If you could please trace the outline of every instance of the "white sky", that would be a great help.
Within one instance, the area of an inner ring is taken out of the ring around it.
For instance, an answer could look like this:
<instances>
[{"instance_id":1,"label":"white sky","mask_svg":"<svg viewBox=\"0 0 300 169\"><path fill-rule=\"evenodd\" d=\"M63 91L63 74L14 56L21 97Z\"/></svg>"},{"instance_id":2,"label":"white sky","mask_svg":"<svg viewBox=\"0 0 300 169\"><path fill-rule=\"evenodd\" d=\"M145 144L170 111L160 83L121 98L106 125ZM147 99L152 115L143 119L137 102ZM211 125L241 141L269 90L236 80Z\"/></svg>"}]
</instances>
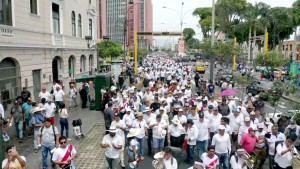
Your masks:
<instances>
[{"instance_id":1,"label":"white sky","mask_svg":"<svg viewBox=\"0 0 300 169\"><path fill-rule=\"evenodd\" d=\"M183 29L186 27L190 27L194 29L196 33L196 38L202 38L202 34L200 30L197 26L198 22L198 18L192 15L193 9L200 7L208 7L212 6L212 0L152 0L153 8L153 31L180 31L180 20L179 15L181 12L182 2L184 2L182 14L186 13L183 19ZM272 6L273 7L278 6L291 7L295 0L247 0L247 2L255 3L256 2L263 2ZM173 38L167 37L154 37L160 45L164 45L166 43L171 43L173 40ZM172 8L178 12L172 10L163 8L162 6L167 6L165 7Z\"/></svg>"}]
</instances>

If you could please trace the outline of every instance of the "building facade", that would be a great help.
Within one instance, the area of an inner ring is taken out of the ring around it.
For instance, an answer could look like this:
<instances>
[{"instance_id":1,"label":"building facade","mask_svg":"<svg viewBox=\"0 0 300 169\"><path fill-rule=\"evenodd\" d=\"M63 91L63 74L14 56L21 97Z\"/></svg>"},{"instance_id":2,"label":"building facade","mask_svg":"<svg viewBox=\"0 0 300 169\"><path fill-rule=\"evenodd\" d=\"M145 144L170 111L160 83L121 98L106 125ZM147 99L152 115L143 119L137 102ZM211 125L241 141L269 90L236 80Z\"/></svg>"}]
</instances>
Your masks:
<instances>
[{"instance_id":1,"label":"building facade","mask_svg":"<svg viewBox=\"0 0 300 169\"><path fill-rule=\"evenodd\" d=\"M21 87L27 87L32 94L34 100L37 98L42 86L46 86L49 92L54 82L59 82L63 84L65 91L69 90L69 82L74 80L78 76L85 74L91 74L96 67L96 51L92 49L88 49L85 36L92 36L91 47L97 40L97 31L98 21L97 8L98 0L4 0L0 0L0 84L1 102L7 104L13 100L21 91Z\"/></svg>"}]
</instances>

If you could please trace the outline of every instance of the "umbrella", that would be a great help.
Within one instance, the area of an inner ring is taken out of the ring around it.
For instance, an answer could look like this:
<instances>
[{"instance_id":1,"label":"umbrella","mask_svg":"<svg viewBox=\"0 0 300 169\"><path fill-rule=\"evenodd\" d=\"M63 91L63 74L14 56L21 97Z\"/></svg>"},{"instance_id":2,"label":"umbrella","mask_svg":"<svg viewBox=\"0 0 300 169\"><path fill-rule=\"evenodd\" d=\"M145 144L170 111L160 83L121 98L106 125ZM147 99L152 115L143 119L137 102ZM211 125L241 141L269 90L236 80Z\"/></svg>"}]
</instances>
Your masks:
<instances>
[{"instance_id":1,"label":"umbrella","mask_svg":"<svg viewBox=\"0 0 300 169\"><path fill-rule=\"evenodd\" d=\"M224 96L235 95L237 93L236 90L232 89L228 89L223 91L220 93L220 96Z\"/></svg>"}]
</instances>

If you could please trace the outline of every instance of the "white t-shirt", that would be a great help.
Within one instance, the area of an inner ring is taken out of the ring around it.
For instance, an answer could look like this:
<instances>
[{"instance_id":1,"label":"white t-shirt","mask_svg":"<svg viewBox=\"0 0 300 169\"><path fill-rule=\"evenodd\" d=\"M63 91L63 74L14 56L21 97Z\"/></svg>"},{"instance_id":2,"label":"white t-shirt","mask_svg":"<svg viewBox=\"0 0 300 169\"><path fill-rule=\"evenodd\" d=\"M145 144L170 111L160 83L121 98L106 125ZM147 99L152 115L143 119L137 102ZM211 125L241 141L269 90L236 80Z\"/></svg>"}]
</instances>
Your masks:
<instances>
[{"instance_id":1,"label":"white t-shirt","mask_svg":"<svg viewBox=\"0 0 300 169\"><path fill-rule=\"evenodd\" d=\"M145 137L145 126L147 128L148 127L146 122L143 118L142 121L140 121L137 119L136 118L133 122L133 127L136 128L140 128L141 129L141 133L137 136L136 137L141 139L141 138Z\"/></svg>"},{"instance_id":2,"label":"white t-shirt","mask_svg":"<svg viewBox=\"0 0 300 169\"><path fill-rule=\"evenodd\" d=\"M206 119L205 118L203 122L200 122L199 120L195 122L195 124L198 129L198 136L197 140L200 141L208 140L209 136L208 129L210 128L209 121Z\"/></svg>"},{"instance_id":3,"label":"white t-shirt","mask_svg":"<svg viewBox=\"0 0 300 169\"><path fill-rule=\"evenodd\" d=\"M15 159L15 160L10 162L9 167L9 168L18 169L24 169L20 167L22 166L21 165L17 159ZM4 159L2 162L2 167L3 169L6 164L7 164L8 160L9 159ZM26 158L24 156L19 156L25 161L26 163Z\"/></svg>"},{"instance_id":4,"label":"white t-shirt","mask_svg":"<svg viewBox=\"0 0 300 169\"><path fill-rule=\"evenodd\" d=\"M168 159L164 159L165 169L177 169L178 165L177 164L177 160L173 157L172 156L171 158L167 160ZM173 158L173 164L172 162L172 158Z\"/></svg>"},{"instance_id":5,"label":"white t-shirt","mask_svg":"<svg viewBox=\"0 0 300 169\"><path fill-rule=\"evenodd\" d=\"M63 97L65 94L63 91L63 90L56 91L56 89L53 94L55 98L55 101L63 101Z\"/></svg>"},{"instance_id":6,"label":"white t-shirt","mask_svg":"<svg viewBox=\"0 0 300 169\"><path fill-rule=\"evenodd\" d=\"M129 144L128 148L131 150L133 150L133 146L136 146L135 149L138 150L138 143L136 139L132 139Z\"/></svg>"},{"instance_id":7,"label":"white t-shirt","mask_svg":"<svg viewBox=\"0 0 300 169\"><path fill-rule=\"evenodd\" d=\"M54 161L61 161L62 159L65 155L69 148L69 146L65 148L58 147L57 150L56 148L53 154L52 159ZM74 146L73 146L70 157L71 157L75 154L77 153L77 152ZM73 168L71 169L75 169L75 166L73 160L71 161L71 165L69 165ZM61 169L60 166L59 169Z\"/></svg>"},{"instance_id":8,"label":"white t-shirt","mask_svg":"<svg viewBox=\"0 0 300 169\"><path fill-rule=\"evenodd\" d=\"M162 118L160 122L159 122L158 126L154 126L152 131L153 133L153 137L156 138L160 138L158 139L165 138L161 136L161 132L160 134L158 129L161 128L161 129L164 128L164 130L167 125L166 121L163 119ZM157 123L157 120L155 119L151 121L149 125L149 126Z\"/></svg>"},{"instance_id":9,"label":"white t-shirt","mask_svg":"<svg viewBox=\"0 0 300 169\"><path fill-rule=\"evenodd\" d=\"M51 96L49 92L47 91L45 92L41 92L40 91L39 96L41 99L43 98L47 99L45 100L49 99L50 95Z\"/></svg>"},{"instance_id":10,"label":"white t-shirt","mask_svg":"<svg viewBox=\"0 0 300 169\"><path fill-rule=\"evenodd\" d=\"M134 117L133 113L130 113L128 116L127 112L123 117L123 121L125 122L126 127L126 131L127 131L131 130L129 129L132 128L133 123L134 119Z\"/></svg>"},{"instance_id":11,"label":"white t-shirt","mask_svg":"<svg viewBox=\"0 0 300 169\"><path fill-rule=\"evenodd\" d=\"M209 158L207 153L203 153L201 157L202 161L203 161L202 166L203 168L208 169L216 169L216 168L219 164L219 160L217 155L213 155L215 156L213 158Z\"/></svg>"},{"instance_id":12,"label":"white t-shirt","mask_svg":"<svg viewBox=\"0 0 300 169\"><path fill-rule=\"evenodd\" d=\"M105 153L106 157L110 158L114 158L114 159L119 157L120 151L119 149L114 149L112 145L113 143L116 147L117 146L123 145L123 140L125 140L121 138L117 135L116 135L113 137L112 137L109 134L105 135L102 141L102 144L107 144L110 146L106 148Z\"/></svg>"},{"instance_id":13,"label":"white t-shirt","mask_svg":"<svg viewBox=\"0 0 300 169\"><path fill-rule=\"evenodd\" d=\"M70 98L72 98L74 96L75 97L77 93L77 92L76 88L71 88L70 91Z\"/></svg>"},{"instance_id":14,"label":"white t-shirt","mask_svg":"<svg viewBox=\"0 0 300 169\"><path fill-rule=\"evenodd\" d=\"M184 129L181 124L179 124L176 126L173 124L171 124L168 128L168 133L169 133L172 135L170 136L177 137L181 136L182 133L184 133Z\"/></svg>"},{"instance_id":15,"label":"white t-shirt","mask_svg":"<svg viewBox=\"0 0 300 169\"><path fill-rule=\"evenodd\" d=\"M55 109L56 107L54 103L51 103L50 105L47 103L46 102L44 106L45 110L45 114L47 118L49 117L53 117L54 115Z\"/></svg>"},{"instance_id":16,"label":"white t-shirt","mask_svg":"<svg viewBox=\"0 0 300 169\"><path fill-rule=\"evenodd\" d=\"M117 129L116 135L117 135L122 138L122 139L125 143L124 137L125 137L124 133L125 132L118 127L125 128L126 127L125 122L123 120L119 120L119 122L118 122L114 120L111 124L111 126L115 126Z\"/></svg>"},{"instance_id":17,"label":"white t-shirt","mask_svg":"<svg viewBox=\"0 0 300 169\"><path fill-rule=\"evenodd\" d=\"M218 153L230 153L231 151L231 147L230 136L226 133L225 132L223 136L219 134L216 134L213 136L211 145L215 145L215 152Z\"/></svg>"}]
</instances>

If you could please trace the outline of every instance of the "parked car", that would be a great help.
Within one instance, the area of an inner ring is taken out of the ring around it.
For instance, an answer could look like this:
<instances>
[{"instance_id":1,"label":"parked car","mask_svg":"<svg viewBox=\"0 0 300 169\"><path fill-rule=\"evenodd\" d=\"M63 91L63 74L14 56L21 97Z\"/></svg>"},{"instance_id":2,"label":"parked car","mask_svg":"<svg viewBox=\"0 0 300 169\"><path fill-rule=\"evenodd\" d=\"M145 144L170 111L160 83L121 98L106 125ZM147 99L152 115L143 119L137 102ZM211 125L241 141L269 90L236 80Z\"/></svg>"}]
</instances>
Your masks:
<instances>
[{"instance_id":1,"label":"parked car","mask_svg":"<svg viewBox=\"0 0 300 169\"><path fill-rule=\"evenodd\" d=\"M250 84L246 86L246 93L252 93L252 95L256 95L260 93L261 92L266 92L266 93L270 90L273 85L273 82L269 81L255 81Z\"/></svg>"},{"instance_id":2,"label":"parked car","mask_svg":"<svg viewBox=\"0 0 300 169\"><path fill-rule=\"evenodd\" d=\"M190 61L190 57L186 56L182 58L182 62L189 62Z\"/></svg>"},{"instance_id":3,"label":"parked car","mask_svg":"<svg viewBox=\"0 0 300 169\"><path fill-rule=\"evenodd\" d=\"M206 67L205 63L201 62L196 62L194 67L194 71L197 72L203 73L204 75L206 68Z\"/></svg>"},{"instance_id":4,"label":"parked car","mask_svg":"<svg viewBox=\"0 0 300 169\"><path fill-rule=\"evenodd\" d=\"M219 69L215 77L215 85L219 86L220 88L222 84L225 81L229 82L233 80L232 70L231 72L231 70L227 70Z\"/></svg>"},{"instance_id":5,"label":"parked car","mask_svg":"<svg viewBox=\"0 0 300 169\"><path fill-rule=\"evenodd\" d=\"M190 61L192 62L196 62L196 57L192 56L190 56Z\"/></svg>"}]
</instances>

